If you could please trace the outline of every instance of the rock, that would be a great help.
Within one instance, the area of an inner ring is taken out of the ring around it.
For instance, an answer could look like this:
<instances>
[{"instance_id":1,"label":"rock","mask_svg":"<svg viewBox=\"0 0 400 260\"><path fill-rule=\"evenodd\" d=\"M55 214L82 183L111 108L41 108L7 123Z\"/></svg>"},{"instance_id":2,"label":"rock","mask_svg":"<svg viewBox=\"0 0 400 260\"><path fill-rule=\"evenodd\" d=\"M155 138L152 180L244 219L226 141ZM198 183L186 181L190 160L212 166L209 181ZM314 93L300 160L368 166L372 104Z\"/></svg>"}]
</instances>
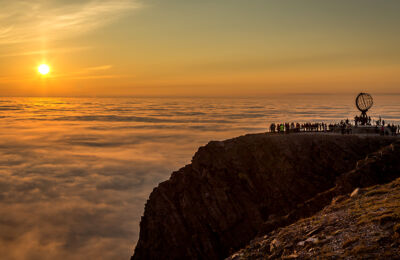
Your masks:
<instances>
[{"instance_id":1,"label":"rock","mask_svg":"<svg viewBox=\"0 0 400 260\"><path fill-rule=\"evenodd\" d=\"M270 244L270 250L271 252L276 249L280 247L281 246L281 242L276 239L274 239Z\"/></svg>"},{"instance_id":2,"label":"rock","mask_svg":"<svg viewBox=\"0 0 400 260\"><path fill-rule=\"evenodd\" d=\"M318 238L310 237L304 241L306 242L310 242L315 244L319 242L319 239Z\"/></svg>"},{"instance_id":3,"label":"rock","mask_svg":"<svg viewBox=\"0 0 400 260\"><path fill-rule=\"evenodd\" d=\"M231 254L231 259L233 260L237 260L240 259L241 254L240 253L236 253L232 255Z\"/></svg>"},{"instance_id":4,"label":"rock","mask_svg":"<svg viewBox=\"0 0 400 260\"><path fill-rule=\"evenodd\" d=\"M155 188L146 204L144 215L141 220L139 240L136 246L133 260L142 259L220 259L228 256L231 248L236 250L244 246L254 237L272 214L277 216L267 227L265 231L290 223L323 207L329 196L306 203L317 195L334 187L337 179L343 174L353 169L357 161L382 147L391 143L393 139L377 137L361 138L356 136L322 135L273 135L258 134L244 136L220 142L212 142L200 148L193 158L192 163L173 173L170 179ZM301 211L296 211L288 217L281 218L292 212L298 205L305 203ZM358 179L351 179L350 184L344 190L354 186ZM364 162L360 164L360 169L365 170Z\"/></svg>"},{"instance_id":5,"label":"rock","mask_svg":"<svg viewBox=\"0 0 400 260\"><path fill-rule=\"evenodd\" d=\"M299 246L304 246L305 245L305 241L301 241L296 244Z\"/></svg>"},{"instance_id":6,"label":"rock","mask_svg":"<svg viewBox=\"0 0 400 260\"><path fill-rule=\"evenodd\" d=\"M358 188L356 188L350 195L351 198L358 196L360 192L360 189Z\"/></svg>"},{"instance_id":7,"label":"rock","mask_svg":"<svg viewBox=\"0 0 400 260\"><path fill-rule=\"evenodd\" d=\"M300 256L297 254L293 254L286 256L282 257L282 259L290 259L297 258Z\"/></svg>"},{"instance_id":8,"label":"rock","mask_svg":"<svg viewBox=\"0 0 400 260\"><path fill-rule=\"evenodd\" d=\"M327 235L325 239L328 240L330 240L334 237L330 235L328 235L328 237Z\"/></svg>"}]
</instances>

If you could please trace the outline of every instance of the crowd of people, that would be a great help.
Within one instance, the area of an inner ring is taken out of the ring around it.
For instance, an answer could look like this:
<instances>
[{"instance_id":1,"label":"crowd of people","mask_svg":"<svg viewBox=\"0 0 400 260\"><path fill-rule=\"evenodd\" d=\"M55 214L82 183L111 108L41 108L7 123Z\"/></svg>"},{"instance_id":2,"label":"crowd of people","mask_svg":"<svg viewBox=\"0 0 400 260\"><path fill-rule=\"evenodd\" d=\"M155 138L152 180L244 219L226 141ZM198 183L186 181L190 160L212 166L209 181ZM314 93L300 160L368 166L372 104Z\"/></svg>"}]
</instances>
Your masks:
<instances>
[{"instance_id":1,"label":"crowd of people","mask_svg":"<svg viewBox=\"0 0 400 260\"><path fill-rule=\"evenodd\" d=\"M269 132L274 133L286 133L309 132L335 132L345 134L349 134L353 133L353 128L359 125L360 121L356 117L353 125L349 119L343 120L339 123L330 123L330 124L314 122L300 123L290 122L292 123L274 123L270 124ZM392 124L385 125L385 121L380 118L376 122L375 130L382 135L395 135L400 134L400 125L396 125ZM371 126L371 119L367 118L367 125Z\"/></svg>"},{"instance_id":2,"label":"crowd of people","mask_svg":"<svg viewBox=\"0 0 400 260\"><path fill-rule=\"evenodd\" d=\"M371 125L371 117L367 117L365 114L365 116L361 115L362 116L355 116L354 120L355 122L356 127L358 125Z\"/></svg>"},{"instance_id":3,"label":"crowd of people","mask_svg":"<svg viewBox=\"0 0 400 260\"><path fill-rule=\"evenodd\" d=\"M391 134L394 135L400 134L400 125L396 125L392 124L391 126L390 123L387 127L391 130ZM384 132L384 128L383 130L383 134L385 134Z\"/></svg>"},{"instance_id":4,"label":"crowd of people","mask_svg":"<svg viewBox=\"0 0 400 260\"><path fill-rule=\"evenodd\" d=\"M270 126L270 132L275 133L275 132L279 133L300 132L327 132L328 130L328 125L324 123L297 123L291 122L293 123L276 123L278 124L272 123Z\"/></svg>"}]
</instances>

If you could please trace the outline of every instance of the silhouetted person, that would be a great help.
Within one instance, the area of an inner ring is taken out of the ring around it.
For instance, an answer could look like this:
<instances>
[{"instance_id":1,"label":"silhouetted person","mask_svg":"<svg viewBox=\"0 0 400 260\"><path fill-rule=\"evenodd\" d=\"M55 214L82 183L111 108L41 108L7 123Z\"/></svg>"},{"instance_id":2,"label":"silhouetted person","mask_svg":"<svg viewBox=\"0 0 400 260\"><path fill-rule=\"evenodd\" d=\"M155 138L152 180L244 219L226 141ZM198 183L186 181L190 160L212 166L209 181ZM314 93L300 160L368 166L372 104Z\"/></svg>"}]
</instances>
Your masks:
<instances>
[{"instance_id":1,"label":"silhouetted person","mask_svg":"<svg viewBox=\"0 0 400 260\"><path fill-rule=\"evenodd\" d=\"M275 133L275 125L273 122L270 126L270 131L273 133Z\"/></svg>"}]
</instances>

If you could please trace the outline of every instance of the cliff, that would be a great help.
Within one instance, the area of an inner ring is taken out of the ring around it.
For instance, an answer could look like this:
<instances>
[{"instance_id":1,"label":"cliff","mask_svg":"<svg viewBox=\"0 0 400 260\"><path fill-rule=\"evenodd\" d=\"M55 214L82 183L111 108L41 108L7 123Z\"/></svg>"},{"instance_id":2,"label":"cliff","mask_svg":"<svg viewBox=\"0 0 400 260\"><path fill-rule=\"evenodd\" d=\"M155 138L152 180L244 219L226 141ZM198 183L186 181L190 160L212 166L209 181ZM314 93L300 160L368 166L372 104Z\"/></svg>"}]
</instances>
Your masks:
<instances>
[{"instance_id":1,"label":"cliff","mask_svg":"<svg viewBox=\"0 0 400 260\"><path fill-rule=\"evenodd\" d=\"M140 224L140 236L132 259L221 259L244 246L258 234L270 232L278 227L287 225L302 217L308 216L320 210L332 197L346 192L362 182L367 186L374 184L378 181L384 182L394 178L396 172L388 179L377 177L373 174L368 178L361 178L353 171L360 168L376 169L368 163L363 158L394 142L394 138L329 135L309 135L305 134L277 135L256 134L244 136L220 142L212 142L200 148L193 158L192 163L173 173L170 179L153 190L145 207L145 211Z\"/></svg>"}]
</instances>

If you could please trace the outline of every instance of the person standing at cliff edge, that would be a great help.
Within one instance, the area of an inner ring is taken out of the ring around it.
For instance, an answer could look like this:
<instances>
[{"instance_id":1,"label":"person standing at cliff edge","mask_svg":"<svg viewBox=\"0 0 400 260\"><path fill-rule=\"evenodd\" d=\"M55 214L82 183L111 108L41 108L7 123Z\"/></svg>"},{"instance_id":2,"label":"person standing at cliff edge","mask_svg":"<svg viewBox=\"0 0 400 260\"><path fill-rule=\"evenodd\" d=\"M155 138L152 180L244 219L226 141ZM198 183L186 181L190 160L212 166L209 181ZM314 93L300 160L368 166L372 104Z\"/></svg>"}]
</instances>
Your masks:
<instances>
[{"instance_id":1,"label":"person standing at cliff edge","mask_svg":"<svg viewBox=\"0 0 400 260\"><path fill-rule=\"evenodd\" d=\"M272 123L270 126L270 132L275 133L275 123Z\"/></svg>"}]
</instances>

